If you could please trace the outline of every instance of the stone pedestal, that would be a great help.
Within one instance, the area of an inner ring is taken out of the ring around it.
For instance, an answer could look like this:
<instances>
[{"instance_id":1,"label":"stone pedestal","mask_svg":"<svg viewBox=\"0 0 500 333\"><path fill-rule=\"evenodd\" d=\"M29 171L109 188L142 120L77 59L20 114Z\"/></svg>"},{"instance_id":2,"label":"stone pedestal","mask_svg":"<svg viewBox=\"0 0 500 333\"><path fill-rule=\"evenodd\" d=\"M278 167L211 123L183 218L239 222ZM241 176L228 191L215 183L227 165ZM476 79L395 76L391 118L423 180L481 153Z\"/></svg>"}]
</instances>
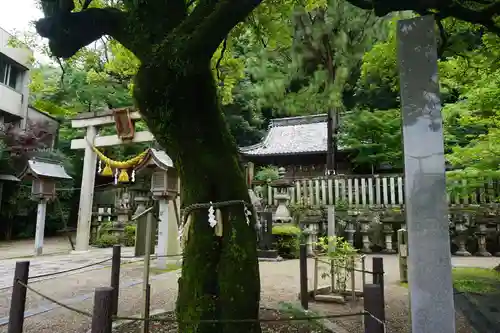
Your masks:
<instances>
[{"instance_id":1,"label":"stone pedestal","mask_svg":"<svg viewBox=\"0 0 500 333\"><path fill-rule=\"evenodd\" d=\"M372 252L371 247L371 243L369 237L370 221L368 220L360 220L361 228L362 242L363 246L361 250L362 253L370 253Z\"/></svg>"},{"instance_id":2,"label":"stone pedestal","mask_svg":"<svg viewBox=\"0 0 500 333\"><path fill-rule=\"evenodd\" d=\"M478 244L478 251L474 254L477 256L485 257L489 257L493 255L487 251L486 246L487 225L481 221L477 221L477 229L476 233Z\"/></svg>"},{"instance_id":3,"label":"stone pedestal","mask_svg":"<svg viewBox=\"0 0 500 333\"><path fill-rule=\"evenodd\" d=\"M355 230L354 221L351 219L348 220L345 231L346 235L346 239L349 244L353 246L354 246L354 236Z\"/></svg>"},{"instance_id":4,"label":"stone pedestal","mask_svg":"<svg viewBox=\"0 0 500 333\"><path fill-rule=\"evenodd\" d=\"M392 239L394 231L393 230L393 226L391 222L385 222L383 226L383 232L385 240L385 249L382 251L383 253L392 254L396 253L396 250L394 250L393 245L393 241Z\"/></svg>"},{"instance_id":5,"label":"stone pedestal","mask_svg":"<svg viewBox=\"0 0 500 333\"><path fill-rule=\"evenodd\" d=\"M457 236L456 241L457 239L457 244L458 248L456 252L455 251L455 255L460 256L471 256L471 252L467 251L466 246L468 235L468 230L465 224L466 221L462 218L457 218L455 224L455 229Z\"/></svg>"}]
</instances>

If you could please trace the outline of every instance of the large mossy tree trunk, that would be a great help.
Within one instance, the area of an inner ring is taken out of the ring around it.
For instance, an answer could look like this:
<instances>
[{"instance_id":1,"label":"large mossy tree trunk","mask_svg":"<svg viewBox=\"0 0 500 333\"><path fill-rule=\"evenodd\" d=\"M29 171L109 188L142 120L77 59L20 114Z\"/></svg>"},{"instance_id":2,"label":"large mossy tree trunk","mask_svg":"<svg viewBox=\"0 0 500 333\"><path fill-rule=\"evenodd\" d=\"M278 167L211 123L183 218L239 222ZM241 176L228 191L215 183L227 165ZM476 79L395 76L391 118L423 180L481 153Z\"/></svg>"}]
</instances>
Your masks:
<instances>
[{"instance_id":1,"label":"large mossy tree trunk","mask_svg":"<svg viewBox=\"0 0 500 333\"><path fill-rule=\"evenodd\" d=\"M180 173L184 208L192 204L236 200L250 202L243 172L239 164L237 147L230 133L220 108L215 84L210 65L210 59L176 59L174 54L160 56L170 60L160 64L153 59L151 63L144 63L136 77L135 98L154 136L175 161ZM256 246L256 235L253 220L248 226L242 204L222 209L223 237L217 237L208 222L208 210L203 209L193 212L184 253L182 275L179 281L179 292L177 306L177 316L180 321L179 332L261 332L259 323L196 324L197 319L214 319L229 320L258 318L260 291L260 285ZM179 68L183 68L183 74L179 75Z\"/></svg>"}]
</instances>

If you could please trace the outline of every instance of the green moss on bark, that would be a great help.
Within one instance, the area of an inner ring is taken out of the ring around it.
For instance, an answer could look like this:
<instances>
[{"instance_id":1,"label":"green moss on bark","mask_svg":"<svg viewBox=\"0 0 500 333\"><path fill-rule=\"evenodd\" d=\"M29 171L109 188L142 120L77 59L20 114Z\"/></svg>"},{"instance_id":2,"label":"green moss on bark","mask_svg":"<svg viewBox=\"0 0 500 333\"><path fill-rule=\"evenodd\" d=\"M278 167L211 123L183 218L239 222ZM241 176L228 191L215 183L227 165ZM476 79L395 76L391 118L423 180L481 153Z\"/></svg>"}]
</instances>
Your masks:
<instances>
[{"instance_id":1,"label":"green moss on bark","mask_svg":"<svg viewBox=\"0 0 500 333\"><path fill-rule=\"evenodd\" d=\"M163 59L170 59L167 65L143 64L136 78L135 97L155 137L175 161L181 177L183 205L231 200L249 200L243 172L239 166L236 145L230 134L220 109L209 61L186 60L162 55ZM193 212L189 238L185 248L182 275L179 281L179 292L177 304L177 317L179 321L179 331L185 333L206 333L210 332L227 333L260 333L260 325L256 323L220 324L198 324L199 319L258 319L260 288L254 221L248 226L242 205L223 209L223 238L216 237L208 222L208 212L204 210Z\"/></svg>"}]
</instances>

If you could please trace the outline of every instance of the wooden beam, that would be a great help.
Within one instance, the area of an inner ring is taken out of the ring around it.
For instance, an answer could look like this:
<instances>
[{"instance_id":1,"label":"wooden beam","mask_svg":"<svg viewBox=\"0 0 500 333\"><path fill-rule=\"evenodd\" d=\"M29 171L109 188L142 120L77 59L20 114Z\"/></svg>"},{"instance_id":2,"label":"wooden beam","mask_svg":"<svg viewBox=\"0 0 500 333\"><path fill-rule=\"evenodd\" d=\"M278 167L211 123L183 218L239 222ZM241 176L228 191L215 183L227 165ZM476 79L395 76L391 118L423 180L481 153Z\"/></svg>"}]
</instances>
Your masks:
<instances>
[{"instance_id":1,"label":"wooden beam","mask_svg":"<svg viewBox=\"0 0 500 333\"><path fill-rule=\"evenodd\" d=\"M142 131L136 133L133 139L128 141L121 140L117 135L101 136L96 137L93 144L97 147L103 147L121 145L129 143L133 143L150 142L155 140L155 139L151 132L147 131ZM89 143L84 139L75 139L71 141L71 149L85 149Z\"/></svg>"},{"instance_id":2,"label":"wooden beam","mask_svg":"<svg viewBox=\"0 0 500 333\"><path fill-rule=\"evenodd\" d=\"M110 124L115 124L115 119L112 110L108 110L110 111L94 112L86 113L78 115L78 116L71 120L71 124L72 128L83 128L91 126L100 126ZM130 116L132 120L138 120L142 119L141 114L137 111L130 112Z\"/></svg>"}]
</instances>

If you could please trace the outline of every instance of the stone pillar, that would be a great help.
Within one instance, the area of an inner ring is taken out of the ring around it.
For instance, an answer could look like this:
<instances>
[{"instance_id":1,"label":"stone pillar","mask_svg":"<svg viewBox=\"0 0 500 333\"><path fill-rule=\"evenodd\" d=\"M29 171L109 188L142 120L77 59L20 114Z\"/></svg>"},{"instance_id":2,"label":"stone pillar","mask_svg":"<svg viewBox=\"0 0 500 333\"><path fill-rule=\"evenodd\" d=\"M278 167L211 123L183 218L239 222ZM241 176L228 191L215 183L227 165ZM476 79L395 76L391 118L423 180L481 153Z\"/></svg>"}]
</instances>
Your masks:
<instances>
[{"instance_id":1,"label":"stone pillar","mask_svg":"<svg viewBox=\"0 0 500 333\"><path fill-rule=\"evenodd\" d=\"M147 219L147 214L144 214L139 218L135 221L136 223L135 249L134 254L136 257L145 255L145 250ZM147 209L146 205L150 199L146 197L136 196L135 199L137 206L134 216L139 214ZM154 223L154 227L152 231L152 240L151 245L150 254L155 254L155 242L154 242L156 231L156 225L157 221L155 219Z\"/></svg>"},{"instance_id":2,"label":"stone pillar","mask_svg":"<svg viewBox=\"0 0 500 333\"><path fill-rule=\"evenodd\" d=\"M449 230L447 218L448 208L446 197L445 167L443 129L439 91L436 43L435 22L432 15L405 20L399 20L397 27L398 59L400 74L400 88L402 111L405 181L406 218L408 230L409 251L408 266L412 333L455 333L455 314L451 270L452 272Z\"/></svg>"},{"instance_id":3,"label":"stone pillar","mask_svg":"<svg viewBox=\"0 0 500 333\"><path fill-rule=\"evenodd\" d=\"M75 252L88 251L90 236L90 230L92 214L92 204L93 200L97 157L91 146L87 145L85 148L84 160L82 174L82 179L80 195L77 230ZM94 143L95 138L97 135L97 129L93 126L87 127L86 140L90 143Z\"/></svg>"},{"instance_id":4,"label":"stone pillar","mask_svg":"<svg viewBox=\"0 0 500 333\"><path fill-rule=\"evenodd\" d=\"M158 260L158 267L165 268L168 263L175 262L179 259L176 257L180 252L177 218L175 210L174 200L177 200L177 208L180 205L179 198L174 199L164 198L163 197L158 199L159 209L158 234L158 244L157 253L159 257Z\"/></svg>"},{"instance_id":5,"label":"stone pillar","mask_svg":"<svg viewBox=\"0 0 500 333\"><path fill-rule=\"evenodd\" d=\"M46 215L47 199L40 199L38 203L37 212L36 226L35 241L35 255L42 255L43 251L44 235L45 223Z\"/></svg>"},{"instance_id":6,"label":"stone pillar","mask_svg":"<svg viewBox=\"0 0 500 333\"><path fill-rule=\"evenodd\" d=\"M168 255L167 252L169 233L169 200L166 198L162 198L158 200L159 208L158 234L158 245L157 255L159 256L158 261L158 267L162 268L166 268L167 260L166 256Z\"/></svg>"},{"instance_id":7,"label":"stone pillar","mask_svg":"<svg viewBox=\"0 0 500 333\"><path fill-rule=\"evenodd\" d=\"M180 196L178 196L174 199L169 200L168 219L168 232L167 255L176 255L181 253L179 238L179 224L182 222L177 220L181 218L180 215ZM173 203L175 199L175 204ZM177 207L177 212L175 211Z\"/></svg>"}]
</instances>

